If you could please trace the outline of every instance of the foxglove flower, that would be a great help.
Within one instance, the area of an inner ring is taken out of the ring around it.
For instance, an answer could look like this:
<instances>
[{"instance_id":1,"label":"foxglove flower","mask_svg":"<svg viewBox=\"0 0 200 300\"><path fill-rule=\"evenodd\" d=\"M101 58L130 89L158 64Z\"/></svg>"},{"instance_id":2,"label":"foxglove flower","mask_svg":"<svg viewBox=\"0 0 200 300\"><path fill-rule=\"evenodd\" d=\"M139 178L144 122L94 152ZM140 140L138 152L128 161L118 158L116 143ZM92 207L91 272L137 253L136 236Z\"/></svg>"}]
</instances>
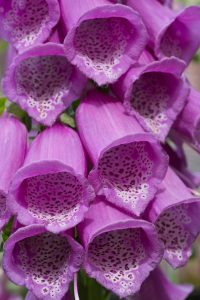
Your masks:
<instances>
[{"instance_id":1,"label":"foxglove flower","mask_svg":"<svg viewBox=\"0 0 200 300\"><path fill-rule=\"evenodd\" d=\"M177 116L183 108L187 98L189 90L185 83L180 77L186 65L181 61L175 58L165 58L160 61L155 61L146 57L140 60L140 64L130 69L126 74L122 76L118 82L113 85L113 90L122 100L127 113L136 117L139 122L144 129L145 130L153 133L156 137L162 141L164 141L171 127Z\"/></svg>"},{"instance_id":2,"label":"foxglove flower","mask_svg":"<svg viewBox=\"0 0 200 300\"><path fill-rule=\"evenodd\" d=\"M71 0L60 0L61 6L62 18L69 31L64 42L65 51L68 59L90 78L94 80L100 85L111 83L117 80L122 74L126 72L131 65L135 63L143 50L147 42L147 36L146 29L139 15L129 7L119 4L113 4L106 0L85 0L82 3L78 0L73 0L73 10Z\"/></svg>"},{"instance_id":3,"label":"foxglove flower","mask_svg":"<svg viewBox=\"0 0 200 300\"><path fill-rule=\"evenodd\" d=\"M192 291L192 286L186 285L180 285L172 283L171 283L161 270L161 269L156 268L158 269L153 270L150 275L147 279L143 284L138 294L134 296L127 299L128 300L175 300L173 299L180 300L185 300L187 297Z\"/></svg>"},{"instance_id":4,"label":"foxglove flower","mask_svg":"<svg viewBox=\"0 0 200 300\"><path fill-rule=\"evenodd\" d=\"M196 172L192 171L188 165L187 159L183 148L183 142L176 138L176 142L175 143L171 142L173 143L173 148L171 145L167 144L165 145L165 149L167 152L169 156L170 160L169 159L170 164L181 179L187 186L193 189L198 188L200 185L200 172Z\"/></svg>"},{"instance_id":5,"label":"foxglove flower","mask_svg":"<svg viewBox=\"0 0 200 300\"><path fill-rule=\"evenodd\" d=\"M200 6L192 6L184 8L181 12L177 13L171 10L167 7L162 5L156 0L148 0L150 1L143 0L139 1L131 0L126 0L127 4L140 13L149 33L151 47L153 48L156 55L160 58L172 56L175 56L183 60L188 64L199 47L200 45L200 33L198 29L200 25Z\"/></svg>"},{"instance_id":6,"label":"foxglove flower","mask_svg":"<svg viewBox=\"0 0 200 300\"><path fill-rule=\"evenodd\" d=\"M122 104L117 100L96 91L92 91L88 95L81 103L77 111L76 118L77 124L81 139L95 168L90 173L89 178L95 189L98 194L104 194L110 202L136 215L140 215L144 210L148 203L153 198L158 186L165 175L168 163L168 158L158 142L149 133L145 133L136 120L132 117L126 115Z\"/></svg>"},{"instance_id":7,"label":"foxglove flower","mask_svg":"<svg viewBox=\"0 0 200 300\"><path fill-rule=\"evenodd\" d=\"M162 184L163 189L158 193L152 203L148 213L148 220L155 224L160 240L164 243L165 249L164 257L171 266L175 268L183 266L188 260L191 254L191 246L200 231L200 198L194 197L183 183L171 169L169 169L165 178Z\"/></svg>"},{"instance_id":8,"label":"foxglove flower","mask_svg":"<svg viewBox=\"0 0 200 300\"><path fill-rule=\"evenodd\" d=\"M125 214L113 207L107 202L104 201L104 197L100 196L92 204L84 220L78 227L79 235L85 250L85 260L83 266L90 277L94 278L105 287L121 297L126 297L133 294L139 290L142 283L148 276L151 271L155 268L162 258L163 250L157 238L155 227L151 224L143 220L135 219Z\"/></svg>"},{"instance_id":9,"label":"foxglove flower","mask_svg":"<svg viewBox=\"0 0 200 300\"><path fill-rule=\"evenodd\" d=\"M191 87L190 92L187 103L181 114L174 125L174 128L177 132L184 140L188 142L193 146L200 152L200 93Z\"/></svg>"},{"instance_id":10,"label":"foxglove flower","mask_svg":"<svg viewBox=\"0 0 200 300\"><path fill-rule=\"evenodd\" d=\"M86 78L76 69L70 63L65 56L63 46L55 43L46 43L48 44L34 46L15 57L7 71L6 75L3 82L3 90L8 99L18 104L32 117L39 122L50 127L55 121L58 116L71 102L79 97L86 83Z\"/></svg>"},{"instance_id":11,"label":"foxglove flower","mask_svg":"<svg viewBox=\"0 0 200 300\"><path fill-rule=\"evenodd\" d=\"M86 162L83 149L77 133L71 129L61 125L57 124L52 127L44 131L37 136L33 142L26 157L23 167L15 174L10 191L9 199L8 203L11 211L17 215L17 219L21 224L28 225L35 223L43 224L47 230L56 233L73 227L83 219L85 213L88 209L89 202L94 198L94 193L92 188L84 177L86 174Z\"/></svg>"},{"instance_id":12,"label":"foxglove flower","mask_svg":"<svg viewBox=\"0 0 200 300\"><path fill-rule=\"evenodd\" d=\"M5 0L0 0L0 36L8 41L15 46L17 50L22 51L27 47L43 42L47 39L50 34L52 29L58 22L60 17L60 12L58 0Z\"/></svg>"},{"instance_id":13,"label":"foxglove flower","mask_svg":"<svg viewBox=\"0 0 200 300\"><path fill-rule=\"evenodd\" d=\"M12 281L18 285L24 286L31 291L34 295L40 299L47 300L51 299L56 300L61 300L67 291L70 282L73 278L74 273L78 271L81 265L84 253L82 246L77 243L68 233L64 233L57 235L47 231L42 225L36 224L21 228L11 235L4 246L3 267L7 275Z\"/></svg>"},{"instance_id":14,"label":"foxglove flower","mask_svg":"<svg viewBox=\"0 0 200 300\"><path fill-rule=\"evenodd\" d=\"M41 300L37 297L36 297L33 293L29 291L26 296L25 300ZM69 292L61 299L64 300L72 300L72 299Z\"/></svg>"},{"instance_id":15,"label":"foxglove flower","mask_svg":"<svg viewBox=\"0 0 200 300\"><path fill-rule=\"evenodd\" d=\"M0 230L5 224L9 218L10 214L7 208L7 196L11 181L16 171L20 168L23 163L25 157L27 145L27 131L24 125L17 120L16 118L5 115L0 118L0 180Z\"/></svg>"},{"instance_id":16,"label":"foxglove flower","mask_svg":"<svg viewBox=\"0 0 200 300\"><path fill-rule=\"evenodd\" d=\"M158 1L162 4L168 6L168 7L172 7L173 0L156 0Z\"/></svg>"}]
</instances>

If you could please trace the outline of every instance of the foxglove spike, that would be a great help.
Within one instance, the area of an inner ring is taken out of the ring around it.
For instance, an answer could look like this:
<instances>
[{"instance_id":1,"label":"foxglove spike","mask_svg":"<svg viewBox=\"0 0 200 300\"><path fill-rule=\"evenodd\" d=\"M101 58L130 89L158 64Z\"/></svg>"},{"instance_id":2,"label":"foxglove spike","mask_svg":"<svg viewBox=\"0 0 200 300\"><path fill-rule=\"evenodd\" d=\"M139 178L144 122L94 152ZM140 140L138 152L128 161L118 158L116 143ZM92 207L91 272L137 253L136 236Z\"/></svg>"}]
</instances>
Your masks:
<instances>
[{"instance_id":1,"label":"foxglove spike","mask_svg":"<svg viewBox=\"0 0 200 300\"><path fill-rule=\"evenodd\" d=\"M73 0L73 9L71 9L71 0L60 0L62 14L62 18L69 31L64 42L65 53L69 61L76 66L88 77L94 80L100 85L112 83L128 70L131 65L135 63L143 50L147 42L147 34L146 29L139 15L129 7L119 4L113 4L106 0Z\"/></svg>"},{"instance_id":2,"label":"foxglove spike","mask_svg":"<svg viewBox=\"0 0 200 300\"><path fill-rule=\"evenodd\" d=\"M164 141L169 132L170 129L178 115L183 108L190 90L185 83L180 77L185 67L184 63L178 59L174 58L165 58L160 61L153 61L149 58L149 64L142 65L138 65L130 69L126 74L122 76L118 82L113 85L113 90L123 101L126 112L130 115L136 117L138 121L145 130L154 134L159 140ZM140 59L140 62L147 62L148 58L143 55Z\"/></svg>"},{"instance_id":3,"label":"foxglove spike","mask_svg":"<svg viewBox=\"0 0 200 300\"><path fill-rule=\"evenodd\" d=\"M155 227L150 223L143 220L135 219L123 213L112 206L101 196L96 198L90 207L83 222L78 227L79 235L85 250L85 259L83 267L90 277L94 278L102 285L116 294L121 297L126 297L135 293L140 289L142 283L148 276L151 271L155 268L162 258L163 250L157 238Z\"/></svg>"},{"instance_id":4,"label":"foxglove spike","mask_svg":"<svg viewBox=\"0 0 200 300\"><path fill-rule=\"evenodd\" d=\"M191 254L191 246L200 231L200 221L199 217L200 213L200 199L191 194L189 190L172 170L169 168L167 174L162 184L162 190L158 192L148 211L148 217L147 219L155 224L160 240L162 241L165 247L165 252L164 257L173 268L182 267L187 261Z\"/></svg>"},{"instance_id":5,"label":"foxglove spike","mask_svg":"<svg viewBox=\"0 0 200 300\"><path fill-rule=\"evenodd\" d=\"M139 1L131 0L127 0L126 3L131 7L140 13L144 23L146 26L149 34L150 40L150 45L154 50L155 54L160 58L166 57L175 56L183 60L188 64L191 60L193 56L198 49L200 45L200 34L199 30L200 24L200 6L192 6L184 8L181 12L177 13L171 10L166 6L161 5L158 1L154 0L148 0L150 1L143 0Z\"/></svg>"},{"instance_id":6,"label":"foxglove spike","mask_svg":"<svg viewBox=\"0 0 200 300\"><path fill-rule=\"evenodd\" d=\"M82 263L84 252L82 246L75 241L70 234L64 233L57 235L47 231L43 226L38 224L21 228L11 235L4 246L3 267L9 279L18 285L24 286L39 299L47 300L52 299L57 300L61 300L62 298L68 290L69 284L73 279L74 273L78 271Z\"/></svg>"},{"instance_id":7,"label":"foxglove spike","mask_svg":"<svg viewBox=\"0 0 200 300\"><path fill-rule=\"evenodd\" d=\"M38 223L44 225L47 230L56 233L66 230L73 227L83 219L85 213L88 209L89 202L94 198L94 193L92 188L84 177L86 174L86 164L85 155L77 133L71 129L61 125L57 124L52 127L45 130L36 137L31 146L27 155L23 166L16 174L13 180L10 190L9 207L12 212L17 215L17 219L21 224L28 225Z\"/></svg>"},{"instance_id":8,"label":"foxglove spike","mask_svg":"<svg viewBox=\"0 0 200 300\"><path fill-rule=\"evenodd\" d=\"M187 103L185 107L174 125L174 129L177 131L178 135L182 137L182 138L193 146L194 146L196 150L200 152L200 92L195 90L191 86L190 91L190 92Z\"/></svg>"},{"instance_id":9,"label":"foxglove spike","mask_svg":"<svg viewBox=\"0 0 200 300\"><path fill-rule=\"evenodd\" d=\"M10 187L11 181L16 172L21 166L23 164L26 152L27 146L27 131L24 125L17 120L16 118L5 115L0 118L0 180L0 230L3 227L10 217L10 213L7 207L7 199L8 191Z\"/></svg>"},{"instance_id":10,"label":"foxglove spike","mask_svg":"<svg viewBox=\"0 0 200 300\"><path fill-rule=\"evenodd\" d=\"M161 269L156 268L158 269L153 270L150 275L147 279L143 284L139 293L136 295L127 299L128 300L181 300L185 300L193 290L192 286L188 285L181 285L175 284L170 282L166 276L161 270Z\"/></svg>"},{"instance_id":11,"label":"foxglove spike","mask_svg":"<svg viewBox=\"0 0 200 300\"><path fill-rule=\"evenodd\" d=\"M11 43L18 51L23 52L25 48L44 42L49 36L53 27L58 23L60 16L60 12L58 0L20 0L22 1L15 0L0 0L0 36Z\"/></svg>"},{"instance_id":12,"label":"foxglove spike","mask_svg":"<svg viewBox=\"0 0 200 300\"><path fill-rule=\"evenodd\" d=\"M154 196L158 186L164 177L167 169L168 162L168 158L158 142L154 138L151 134L145 133L136 120L132 117L126 115L122 104L115 99L98 92L92 90L80 104L76 116L77 124L81 139L93 163L94 167L89 176L89 179L98 194L106 196L109 201L131 213L138 215L142 213L149 202Z\"/></svg>"},{"instance_id":13,"label":"foxglove spike","mask_svg":"<svg viewBox=\"0 0 200 300\"><path fill-rule=\"evenodd\" d=\"M21 54L15 57L7 72L3 82L3 90L8 99L18 104L32 117L39 122L47 126L51 126L56 120L59 114L75 100L79 97L86 83L86 78L75 68L70 63L65 56L63 46L55 43L46 43L48 44L34 46L25 51Z\"/></svg>"}]
</instances>

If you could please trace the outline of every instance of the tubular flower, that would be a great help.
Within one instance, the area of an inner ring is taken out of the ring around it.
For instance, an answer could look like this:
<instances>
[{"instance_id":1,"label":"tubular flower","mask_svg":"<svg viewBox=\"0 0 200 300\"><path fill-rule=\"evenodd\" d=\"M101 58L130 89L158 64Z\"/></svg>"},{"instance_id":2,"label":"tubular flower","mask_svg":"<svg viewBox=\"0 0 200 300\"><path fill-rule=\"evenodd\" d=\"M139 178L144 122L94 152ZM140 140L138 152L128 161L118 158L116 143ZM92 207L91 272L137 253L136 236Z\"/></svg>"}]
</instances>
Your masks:
<instances>
[{"instance_id":1,"label":"tubular flower","mask_svg":"<svg viewBox=\"0 0 200 300\"><path fill-rule=\"evenodd\" d=\"M10 237L5 244L4 248L3 267L8 277L16 284L24 286L31 291L34 295L40 299L47 300L51 299L56 300L61 300L62 298L68 290L69 284L72 281L74 273L78 271L81 265L83 258L83 248L68 233L64 233L57 235L47 231L42 225L37 224L24 227L19 229L14 233Z\"/></svg>"},{"instance_id":2,"label":"tubular flower","mask_svg":"<svg viewBox=\"0 0 200 300\"><path fill-rule=\"evenodd\" d=\"M151 204L148 213L148 217L147 219L155 224L159 238L163 243L165 247L164 257L172 267L176 268L184 265L188 260L191 254L191 246L200 231L200 221L199 217L200 211L200 198L194 197L184 184L172 170L169 168L167 174L162 184L163 189L156 196L154 200Z\"/></svg>"},{"instance_id":3,"label":"tubular flower","mask_svg":"<svg viewBox=\"0 0 200 300\"><path fill-rule=\"evenodd\" d=\"M27 47L44 42L49 36L53 27L58 23L60 16L60 12L59 5L57 0L20 0L0 0L0 36L8 41L15 46L17 50L21 52Z\"/></svg>"},{"instance_id":4,"label":"tubular flower","mask_svg":"<svg viewBox=\"0 0 200 300\"><path fill-rule=\"evenodd\" d=\"M174 0L156 0L158 1L162 4L168 6L168 7L172 7L173 1Z\"/></svg>"},{"instance_id":5,"label":"tubular flower","mask_svg":"<svg viewBox=\"0 0 200 300\"><path fill-rule=\"evenodd\" d=\"M35 296L32 292L29 291L26 296L25 300L41 300L39 298ZM72 300L72 299L69 292L61 299L64 300Z\"/></svg>"},{"instance_id":6,"label":"tubular flower","mask_svg":"<svg viewBox=\"0 0 200 300\"><path fill-rule=\"evenodd\" d=\"M46 44L34 46L30 48L14 58L9 68L3 81L3 90L8 99L18 104L32 117L39 122L47 126L51 126L56 120L59 114L75 100L79 97L86 83L86 78L76 69L70 63L65 56L63 46L55 43L46 43Z\"/></svg>"},{"instance_id":7,"label":"tubular flower","mask_svg":"<svg viewBox=\"0 0 200 300\"><path fill-rule=\"evenodd\" d=\"M100 85L114 82L123 74L127 71L130 66L135 63L143 50L147 42L147 36L146 29L139 15L129 7L119 4L113 4L106 0L73 0L73 9L71 9L71 0L60 0L61 6L62 18L66 26L69 31L64 42L65 52L68 60L78 67L81 71Z\"/></svg>"},{"instance_id":8,"label":"tubular flower","mask_svg":"<svg viewBox=\"0 0 200 300\"><path fill-rule=\"evenodd\" d=\"M183 60L188 64L199 47L200 45L200 34L198 29L200 25L200 6L192 6L184 8L181 12L177 13L171 10L166 6L161 5L158 1L154 0L150 0L148 1L144 0L138 1L132 0L128 0L125 2L134 9L139 12L147 28L149 34L150 40L150 45L154 50L155 54L160 58L172 56L175 56Z\"/></svg>"},{"instance_id":9,"label":"tubular flower","mask_svg":"<svg viewBox=\"0 0 200 300\"><path fill-rule=\"evenodd\" d=\"M161 270L161 269L156 268L158 269L153 270L150 275L147 279L143 284L139 293L136 295L127 299L128 300L156 300L160 299L165 300L185 300L187 297L192 291L192 286L186 285L180 285L172 283L171 283Z\"/></svg>"},{"instance_id":10,"label":"tubular flower","mask_svg":"<svg viewBox=\"0 0 200 300\"><path fill-rule=\"evenodd\" d=\"M130 69L126 74L122 76L118 82L113 85L113 90L123 101L124 106L127 113L136 117L139 122L144 129L144 130L152 132L156 137L162 141L164 141L174 121L183 108L189 92L188 88L180 76L186 65L181 61L175 58L165 58L160 61L154 61L146 57L139 60L141 64Z\"/></svg>"},{"instance_id":11,"label":"tubular flower","mask_svg":"<svg viewBox=\"0 0 200 300\"><path fill-rule=\"evenodd\" d=\"M142 283L161 260L163 254L163 250L158 240L154 226L146 221L132 218L113 207L107 202L105 202L103 196L97 198L90 207L83 222L78 227L79 235L85 250L85 260L83 266L89 276L96 279L102 285L121 297L126 297L138 291Z\"/></svg>"},{"instance_id":12,"label":"tubular flower","mask_svg":"<svg viewBox=\"0 0 200 300\"><path fill-rule=\"evenodd\" d=\"M10 190L9 201L9 207L12 212L17 215L17 219L21 224L28 225L35 223L43 224L47 230L56 233L60 232L73 227L83 219L84 215L88 208L89 203L94 197L94 193L92 188L84 177L86 173L86 164L84 152L77 133L71 129L61 125L57 124L39 134L33 142L27 155L23 166L14 176Z\"/></svg>"},{"instance_id":13,"label":"tubular flower","mask_svg":"<svg viewBox=\"0 0 200 300\"><path fill-rule=\"evenodd\" d=\"M186 155L183 148L183 142L178 140L176 137L176 142L171 145L167 144L165 145L165 149L169 155L170 159L170 165L175 171L181 179L186 185L192 189L198 188L200 185L200 172L195 172L191 170L190 166L188 166Z\"/></svg>"},{"instance_id":14,"label":"tubular flower","mask_svg":"<svg viewBox=\"0 0 200 300\"><path fill-rule=\"evenodd\" d=\"M168 158L158 142L148 133L144 133L144 131L133 117L127 116L121 103L110 97L100 93L92 91L81 103L77 111L76 118L77 124L81 139L93 163L94 167L89 176L89 179L98 194L104 194L110 202L136 215L140 215L144 210L148 203L153 198L158 186L164 177L167 169L168 162Z\"/></svg>"},{"instance_id":15,"label":"tubular flower","mask_svg":"<svg viewBox=\"0 0 200 300\"><path fill-rule=\"evenodd\" d=\"M16 118L5 115L0 118L0 180L0 228L1 230L10 217L10 213L7 207L7 197L10 186L11 181L16 171L20 168L23 163L25 157L27 145L27 131L24 125L17 120Z\"/></svg>"},{"instance_id":16,"label":"tubular flower","mask_svg":"<svg viewBox=\"0 0 200 300\"><path fill-rule=\"evenodd\" d=\"M174 125L174 128L177 132L182 138L193 146L194 146L196 150L200 152L200 93L191 87L190 92L187 103L184 108Z\"/></svg>"}]
</instances>

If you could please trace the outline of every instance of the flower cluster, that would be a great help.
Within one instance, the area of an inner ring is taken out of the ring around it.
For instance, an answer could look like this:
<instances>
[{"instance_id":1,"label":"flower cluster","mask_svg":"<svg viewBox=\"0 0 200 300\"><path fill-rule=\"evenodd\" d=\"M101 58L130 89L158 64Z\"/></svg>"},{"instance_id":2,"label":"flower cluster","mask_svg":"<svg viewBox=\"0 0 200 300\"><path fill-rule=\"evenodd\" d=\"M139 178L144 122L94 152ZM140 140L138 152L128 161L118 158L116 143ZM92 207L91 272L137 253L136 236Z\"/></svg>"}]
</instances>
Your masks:
<instances>
[{"instance_id":1,"label":"flower cluster","mask_svg":"<svg viewBox=\"0 0 200 300\"><path fill-rule=\"evenodd\" d=\"M158 266L163 258L174 268L184 266L191 255L192 244L200 231L200 200L191 189L199 186L199 178L188 169L182 146L184 140L200 152L200 93L193 89L183 72L200 46L200 7L192 6L177 12L172 9L172 1L142 0L72 0L0 0L0 37L9 42L5 75L2 82L3 93L10 102L14 102L29 115L35 128L28 132L20 120L6 112L0 117L0 229L13 217L12 233L4 245L3 266L6 275L15 283L29 289L26 300L37 299L51 300L71 299L69 292L70 281L75 281L75 299L78 300L77 273L81 268L105 288L122 298L138 300L184 300L191 291L191 286L180 286L170 283ZM70 117L75 125L70 127L63 123L62 115Z\"/></svg>"}]
</instances>

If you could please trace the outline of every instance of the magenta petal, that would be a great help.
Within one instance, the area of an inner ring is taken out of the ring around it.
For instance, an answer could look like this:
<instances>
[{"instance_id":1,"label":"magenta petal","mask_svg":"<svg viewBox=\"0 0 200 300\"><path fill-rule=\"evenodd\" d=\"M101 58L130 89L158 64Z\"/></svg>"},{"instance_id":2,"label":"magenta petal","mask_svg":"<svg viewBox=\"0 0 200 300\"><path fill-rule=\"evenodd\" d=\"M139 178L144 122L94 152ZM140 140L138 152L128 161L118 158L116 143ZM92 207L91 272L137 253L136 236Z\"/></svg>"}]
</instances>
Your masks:
<instances>
[{"instance_id":1,"label":"magenta petal","mask_svg":"<svg viewBox=\"0 0 200 300\"><path fill-rule=\"evenodd\" d=\"M181 285L175 284L170 282L163 272L159 269L158 268L153 271L152 271L150 275L143 284L139 293L136 295L130 298L129 300L185 300L189 295L192 291L192 286L188 285Z\"/></svg>"},{"instance_id":2,"label":"magenta petal","mask_svg":"<svg viewBox=\"0 0 200 300\"><path fill-rule=\"evenodd\" d=\"M186 65L181 61L175 58L166 58L152 63L150 59L148 64L144 66L136 66L129 70L118 82L113 85L113 90L123 99L126 112L130 115L135 116L141 125L145 130L153 133L156 137L162 141L164 141L173 123L183 108L187 98L189 91L188 87L180 77ZM148 61L146 57L144 61Z\"/></svg>"},{"instance_id":3,"label":"magenta petal","mask_svg":"<svg viewBox=\"0 0 200 300\"><path fill-rule=\"evenodd\" d=\"M86 171L86 163L83 149L77 133L71 129L57 124L39 134L33 142L27 155L24 165L16 174L13 179L8 202L10 210L17 215L17 219L21 224L28 225L35 223L43 224L47 230L55 233L60 232L73 227L83 219L85 213L88 209L89 202L94 198L94 192L92 188L85 177Z\"/></svg>"},{"instance_id":4,"label":"magenta petal","mask_svg":"<svg viewBox=\"0 0 200 300\"><path fill-rule=\"evenodd\" d=\"M25 300L40 300L40 299L36 297L33 293L29 291L26 296ZM69 292L61 299L64 300L72 300L72 299Z\"/></svg>"},{"instance_id":5,"label":"magenta petal","mask_svg":"<svg viewBox=\"0 0 200 300\"><path fill-rule=\"evenodd\" d=\"M24 125L16 118L5 115L0 118L0 175L1 173L0 180L0 230L8 220L11 213L7 210L7 196L11 181L16 171L20 168L24 161L25 156L27 147L27 131Z\"/></svg>"},{"instance_id":6,"label":"magenta petal","mask_svg":"<svg viewBox=\"0 0 200 300\"><path fill-rule=\"evenodd\" d=\"M174 128L177 132L184 140L188 142L193 146L200 152L200 92L195 90L191 87L190 90L190 94L186 105L179 117L174 125Z\"/></svg>"},{"instance_id":7,"label":"magenta petal","mask_svg":"<svg viewBox=\"0 0 200 300\"><path fill-rule=\"evenodd\" d=\"M94 80L100 85L112 83L128 70L131 65L135 63L143 50L147 42L147 35L145 27L139 15L129 7L119 4L112 4L105 0L101 1L87 0L81 6L79 0L73 1L73 9L71 9L71 0L61 0L61 7L66 19L65 22L69 30L64 42L64 46L67 58L83 72L88 77Z\"/></svg>"},{"instance_id":8,"label":"magenta petal","mask_svg":"<svg viewBox=\"0 0 200 300\"><path fill-rule=\"evenodd\" d=\"M164 177L168 163L168 158L158 142L154 139L152 135L143 131L143 130L134 118L126 115L122 104L109 96L93 91L82 101L77 111L76 120L81 139L94 165L94 169L90 172L89 179L98 194L104 194L110 202L136 215L140 215L144 210L148 203L153 198L158 186Z\"/></svg>"},{"instance_id":9,"label":"magenta petal","mask_svg":"<svg viewBox=\"0 0 200 300\"><path fill-rule=\"evenodd\" d=\"M106 201L104 197L98 197L90 207L83 222L78 227L78 231L86 252L83 266L90 277L94 278L101 284L121 297L126 297L133 294L139 290L142 283L148 276L151 271L155 268L162 258L163 250L158 240L154 226L146 221L132 218L113 207Z\"/></svg>"},{"instance_id":10,"label":"magenta petal","mask_svg":"<svg viewBox=\"0 0 200 300\"><path fill-rule=\"evenodd\" d=\"M52 29L57 23L59 21L60 13L59 5L57 0L25 0L20 1L16 0L0 0L0 36L8 41L16 47L20 52L24 51L24 48L43 42L47 39L50 34Z\"/></svg>"},{"instance_id":11,"label":"magenta petal","mask_svg":"<svg viewBox=\"0 0 200 300\"><path fill-rule=\"evenodd\" d=\"M142 17L143 21L147 28L151 41L151 45L154 49L155 54L160 58L167 56L175 56L183 60L188 64L199 47L200 45L200 35L199 31L200 23L200 6L192 6L184 8L181 12L176 13L165 6L161 5L158 1L154 0L143 0L139 1L131 0L127 0L127 4L140 13Z\"/></svg>"},{"instance_id":12,"label":"magenta petal","mask_svg":"<svg viewBox=\"0 0 200 300\"><path fill-rule=\"evenodd\" d=\"M56 300L61 300L67 291L70 283L72 281L74 273L78 271L82 263L84 253L82 246L77 243L69 234L65 233L58 235L46 231L44 227L40 225L31 225L19 229L9 237L4 246L3 267L8 277L16 284L26 286L38 299L48 300L52 298Z\"/></svg>"},{"instance_id":13,"label":"magenta petal","mask_svg":"<svg viewBox=\"0 0 200 300\"><path fill-rule=\"evenodd\" d=\"M60 113L75 100L79 97L86 83L86 78L76 69L69 63L64 54L63 46L53 43L48 43L43 45L38 45L28 49L14 59L3 81L3 90L8 99L20 105L23 109L27 111L29 115L39 122L50 127L53 124Z\"/></svg>"},{"instance_id":14,"label":"magenta petal","mask_svg":"<svg viewBox=\"0 0 200 300\"><path fill-rule=\"evenodd\" d=\"M150 207L148 214L148 220L155 223L160 240L165 244L165 251L164 258L175 268L182 266L187 262L191 254L191 247L193 243L200 231L200 198L194 197L183 183L171 169L169 169L162 185L163 189L156 196Z\"/></svg>"}]
</instances>

